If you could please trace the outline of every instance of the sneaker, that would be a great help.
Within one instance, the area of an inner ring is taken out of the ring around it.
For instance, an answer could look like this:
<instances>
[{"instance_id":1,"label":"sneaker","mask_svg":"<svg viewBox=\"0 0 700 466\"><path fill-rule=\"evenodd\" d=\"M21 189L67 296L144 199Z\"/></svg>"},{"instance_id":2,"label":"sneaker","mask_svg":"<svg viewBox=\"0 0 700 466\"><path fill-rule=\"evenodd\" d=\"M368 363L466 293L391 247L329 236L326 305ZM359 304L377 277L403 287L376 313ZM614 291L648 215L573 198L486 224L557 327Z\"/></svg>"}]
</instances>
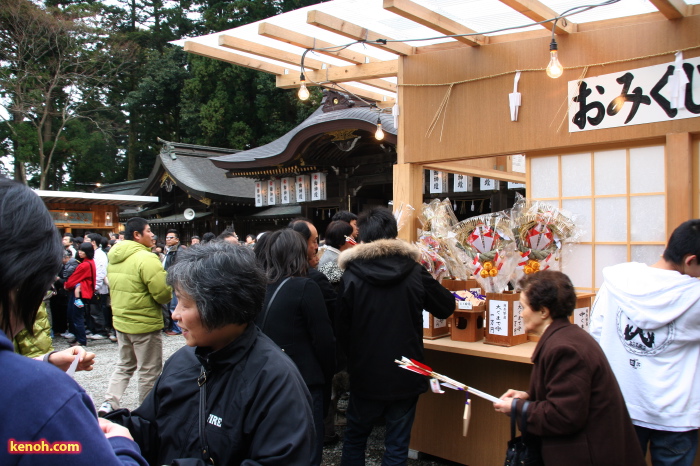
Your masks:
<instances>
[{"instance_id":1,"label":"sneaker","mask_svg":"<svg viewBox=\"0 0 700 466\"><path fill-rule=\"evenodd\" d=\"M93 340L101 340L106 339L108 338L104 336L99 334L90 334L92 335L88 335L87 338Z\"/></svg>"},{"instance_id":2,"label":"sneaker","mask_svg":"<svg viewBox=\"0 0 700 466\"><path fill-rule=\"evenodd\" d=\"M173 330L169 330L164 333L169 336L181 335L181 332L171 331Z\"/></svg>"},{"instance_id":3,"label":"sneaker","mask_svg":"<svg viewBox=\"0 0 700 466\"><path fill-rule=\"evenodd\" d=\"M110 403L106 401L100 406L100 407L97 412L99 417L103 417L115 410L114 409Z\"/></svg>"},{"instance_id":4,"label":"sneaker","mask_svg":"<svg viewBox=\"0 0 700 466\"><path fill-rule=\"evenodd\" d=\"M79 343L78 341L73 341L75 342L70 343L70 347L74 347L79 346L87 347L87 342L83 344Z\"/></svg>"},{"instance_id":5,"label":"sneaker","mask_svg":"<svg viewBox=\"0 0 700 466\"><path fill-rule=\"evenodd\" d=\"M86 334L87 335L92 335L92 331L88 329L87 328L85 332Z\"/></svg>"},{"instance_id":6,"label":"sneaker","mask_svg":"<svg viewBox=\"0 0 700 466\"><path fill-rule=\"evenodd\" d=\"M116 335L110 334L109 336L109 340L113 342L117 342L118 341Z\"/></svg>"},{"instance_id":7,"label":"sneaker","mask_svg":"<svg viewBox=\"0 0 700 466\"><path fill-rule=\"evenodd\" d=\"M74 339L75 337L75 335L69 332L68 332L61 334L61 336L66 339Z\"/></svg>"}]
</instances>

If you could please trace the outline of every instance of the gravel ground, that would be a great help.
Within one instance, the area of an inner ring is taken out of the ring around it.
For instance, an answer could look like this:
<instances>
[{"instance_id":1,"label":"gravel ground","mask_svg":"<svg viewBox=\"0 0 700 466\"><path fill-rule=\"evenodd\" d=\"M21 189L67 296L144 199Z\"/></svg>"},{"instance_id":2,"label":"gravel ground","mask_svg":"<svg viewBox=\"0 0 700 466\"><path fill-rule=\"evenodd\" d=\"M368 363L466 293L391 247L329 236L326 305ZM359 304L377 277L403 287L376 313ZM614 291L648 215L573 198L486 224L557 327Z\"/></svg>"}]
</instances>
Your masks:
<instances>
[{"instance_id":1,"label":"gravel ground","mask_svg":"<svg viewBox=\"0 0 700 466\"><path fill-rule=\"evenodd\" d=\"M107 339L96 341L88 340L88 351L96 353L94 369L88 372L79 372L75 373L75 379L86 391L91 397L96 406L101 405L107 388L112 371L118 361L117 344ZM383 453L383 426L376 426L368 442L366 466L380 466ZM327 466L340 465L340 460L342 448L342 440L335 444L324 447L323 464ZM165 360L185 344L183 336L167 336L163 335L163 355ZM135 409L138 405L138 397L135 375L131 381L122 399L122 408ZM408 459L408 466L434 466L457 465L457 463L450 462L436 458L420 455L419 459ZM344 415L338 414L336 430L342 439L344 428ZM68 347L67 341L61 337L55 337L54 342L55 349L60 350Z\"/></svg>"}]
</instances>

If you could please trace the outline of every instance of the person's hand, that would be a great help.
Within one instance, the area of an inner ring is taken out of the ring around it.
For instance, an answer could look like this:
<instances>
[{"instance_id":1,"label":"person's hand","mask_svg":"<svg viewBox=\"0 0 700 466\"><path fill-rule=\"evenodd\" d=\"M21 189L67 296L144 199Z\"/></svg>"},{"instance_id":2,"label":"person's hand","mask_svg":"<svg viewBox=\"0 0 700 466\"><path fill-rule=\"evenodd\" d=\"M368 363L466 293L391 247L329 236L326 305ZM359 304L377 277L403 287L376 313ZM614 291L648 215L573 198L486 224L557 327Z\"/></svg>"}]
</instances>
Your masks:
<instances>
[{"instance_id":1,"label":"person's hand","mask_svg":"<svg viewBox=\"0 0 700 466\"><path fill-rule=\"evenodd\" d=\"M133 438L127 428L118 424L112 422L102 418L98 418L99 423L100 427L107 438L116 437L125 437L133 441Z\"/></svg>"},{"instance_id":2,"label":"person's hand","mask_svg":"<svg viewBox=\"0 0 700 466\"><path fill-rule=\"evenodd\" d=\"M516 398L526 400L530 399L529 398L529 394L527 393L528 392L511 389L510 389L500 397L501 399L510 398Z\"/></svg>"},{"instance_id":3,"label":"person's hand","mask_svg":"<svg viewBox=\"0 0 700 466\"><path fill-rule=\"evenodd\" d=\"M56 352L50 355L49 362L66 372L74 360L76 355L79 355L79 362L76 368L76 371L89 371L93 369L95 353L87 352L82 346L77 346Z\"/></svg>"},{"instance_id":4,"label":"person's hand","mask_svg":"<svg viewBox=\"0 0 700 466\"><path fill-rule=\"evenodd\" d=\"M494 409L498 412L508 415L510 414L512 405L512 399L521 399L525 400L529 399L529 395L527 392L510 389L500 397L500 401L493 403Z\"/></svg>"}]
</instances>

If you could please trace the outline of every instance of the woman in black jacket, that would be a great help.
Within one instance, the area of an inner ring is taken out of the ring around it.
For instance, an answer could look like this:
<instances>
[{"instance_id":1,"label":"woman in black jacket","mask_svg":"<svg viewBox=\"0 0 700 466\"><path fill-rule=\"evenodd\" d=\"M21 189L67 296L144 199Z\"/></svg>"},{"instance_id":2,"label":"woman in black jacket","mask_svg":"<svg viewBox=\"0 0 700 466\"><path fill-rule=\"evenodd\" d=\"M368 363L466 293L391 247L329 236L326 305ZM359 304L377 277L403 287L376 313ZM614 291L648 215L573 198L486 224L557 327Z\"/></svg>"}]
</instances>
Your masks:
<instances>
[{"instance_id":1,"label":"woman in black jacket","mask_svg":"<svg viewBox=\"0 0 700 466\"><path fill-rule=\"evenodd\" d=\"M331 324L321 290L313 280L307 277L307 243L300 234L290 229L286 229L266 234L263 248L255 247L259 262L265 267L269 282L263 311L256 319L256 323L296 364L311 394L313 402L312 408L316 430L316 442L311 462L312 466L321 464L324 432L323 419L328 404L323 402L330 398L323 393L330 390L330 382L335 370L335 341Z\"/></svg>"}]
</instances>

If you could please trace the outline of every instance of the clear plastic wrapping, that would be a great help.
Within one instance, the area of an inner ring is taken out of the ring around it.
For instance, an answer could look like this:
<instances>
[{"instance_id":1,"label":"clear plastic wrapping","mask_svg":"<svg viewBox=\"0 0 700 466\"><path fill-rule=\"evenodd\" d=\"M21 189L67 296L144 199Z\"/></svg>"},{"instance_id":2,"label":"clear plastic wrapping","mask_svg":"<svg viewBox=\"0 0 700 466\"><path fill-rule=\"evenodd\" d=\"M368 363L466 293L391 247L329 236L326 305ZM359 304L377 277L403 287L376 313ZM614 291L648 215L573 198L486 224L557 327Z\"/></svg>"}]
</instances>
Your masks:
<instances>
[{"instance_id":1,"label":"clear plastic wrapping","mask_svg":"<svg viewBox=\"0 0 700 466\"><path fill-rule=\"evenodd\" d=\"M458 223L453 228L457 244L464 250L469 260L466 264L467 271L473 275L487 292L502 292L507 286L518 260L515 251L516 247L512 232L512 221L504 211L473 217Z\"/></svg>"},{"instance_id":2,"label":"clear plastic wrapping","mask_svg":"<svg viewBox=\"0 0 700 466\"><path fill-rule=\"evenodd\" d=\"M514 225L514 234L517 246L518 263L513 275L512 284L516 285L523 275L550 269L559 269L562 250L565 244L575 243L583 232L576 226L573 214L544 201L532 201L518 195L511 213Z\"/></svg>"}]
</instances>

